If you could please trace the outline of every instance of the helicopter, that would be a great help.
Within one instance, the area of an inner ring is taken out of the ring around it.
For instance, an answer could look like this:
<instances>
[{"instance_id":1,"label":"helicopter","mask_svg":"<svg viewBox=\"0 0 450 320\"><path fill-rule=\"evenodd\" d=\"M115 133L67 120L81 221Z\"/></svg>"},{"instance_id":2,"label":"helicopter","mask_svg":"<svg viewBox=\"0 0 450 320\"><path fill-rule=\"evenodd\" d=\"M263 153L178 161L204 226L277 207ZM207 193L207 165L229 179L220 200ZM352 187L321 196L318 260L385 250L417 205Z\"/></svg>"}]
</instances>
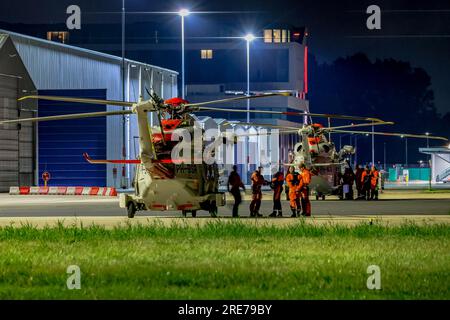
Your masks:
<instances>
[{"instance_id":1,"label":"helicopter","mask_svg":"<svg viewBox=\"0 0 450 320\"><path fill-rule=\"evenodd\" d=\"M350 145L344 145L339 151L331 140L331 134L336 133L362 134L369 135L398 136L398 137L430 139L449 141L444 137L426 135L386 132L362 131L348 130L361 127L384 125L393 125L395 122L385 121L377 118L340 115L320 114L308 113L310 123L303 123L300 128L266 124L258 124L258 126L271 128L280 130L276 134L288 134L297 133L301 140L295 144L289 163L284 163L283 166L293 166L298 168L303 163L312 173L311 181L309 185L311 191L315 193L316 200L325 200L327 195L333 195L342 196L342 186L340 183L340 176L350 165L347 158L356 152L355 148ZM352 120L351 124L332 127L331 126L325 127L322 124L313 122L311 117L319 117L331 119ZM276 111L256 111L260 113L277 114L279 115L287 113ZM290 115L303 115L302 113L290 112ZM240 123L250 125L252 123ZM353 123L359 121L363 123Z\"/></svg>"},{"instance_id":2,"label":"helicopter","mask_svg":"<svg viewBox=\"0 0 450 320\"><path fill-rule=\"evenodd\" d=\"M201 144L199 151L190 153L188 161L183 158L173 158L173 150L180 142L172 139L178 129L184 129L188 134L187 140L199 129L192 112L212 110L204 105L228 102L238 100L291 95L285 92L268 93L251 96L237 97L197 103L192 103L180 98L175 98L164 100L147 90L151 99L134 102L128 102L112 100L90 99L67 97L34 95L21 97L17 100L39 99L55 101L120 106L128 108L124 110L72 114L0 121L0 124L47 121L107 116L136 114L139 136L139 159L112 160L108 159L93 159L86 153L82 154L87 162L94 164L118 163L136 165L135 175L133 185L135 190L134 194L121 193L119 197L119 207L127 209L128 218L133 218L137 211L143 210L166 211L179 210L184 217L189 213L195 218L198 210L207 210L212 217L217 217L218 206L224 206L226 201L224 192L219 192L219 171L216 163L206 163L202 156L195 158L200 150L200 156L206 148L205 142ZM147 112L156 112L160 129L154 132L147 116ZM188 148L195 149L194 144L187 142Z\"/></svg>"}]
</instances>

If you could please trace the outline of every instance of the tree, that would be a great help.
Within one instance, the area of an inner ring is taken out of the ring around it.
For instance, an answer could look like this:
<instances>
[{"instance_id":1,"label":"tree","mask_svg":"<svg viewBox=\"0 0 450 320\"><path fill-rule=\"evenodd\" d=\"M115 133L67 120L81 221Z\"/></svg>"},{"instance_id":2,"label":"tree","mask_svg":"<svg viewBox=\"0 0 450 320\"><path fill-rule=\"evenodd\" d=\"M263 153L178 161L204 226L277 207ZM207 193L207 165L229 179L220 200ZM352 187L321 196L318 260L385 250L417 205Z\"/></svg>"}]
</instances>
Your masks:
<instances>
[{"instance_id":1,"label":"tree","mask_svg":"<svg viewBox=\"0 0 450 320\"><path fill-rule=\"evenodd\" d=\"M311 57L310 91L309 96L311 109L315 112L334 113L375 117L395 122L395 127L375 127L377 131L405 132L422 134L426 132L431 132L436 135L450 136L450 114L441 117L434 104L434 94L431 88L431 78L423 68L414 68L407 62L388 59L371 61L364 53L358 53L351 56L337 59L331 63L318 64L314 57ZM376 136L376 161L383 161L383 142L387 143L387 158L390 163L405 163L405 142L400 138ZM426 141L418 139L408 139L408 161L412 164L426 157L420 153L417 148L426 146ZM358 153L364 162L369 162L371 158L371 146L370 139L360 137L358 147Z\"/></svg>"}]
</instances>

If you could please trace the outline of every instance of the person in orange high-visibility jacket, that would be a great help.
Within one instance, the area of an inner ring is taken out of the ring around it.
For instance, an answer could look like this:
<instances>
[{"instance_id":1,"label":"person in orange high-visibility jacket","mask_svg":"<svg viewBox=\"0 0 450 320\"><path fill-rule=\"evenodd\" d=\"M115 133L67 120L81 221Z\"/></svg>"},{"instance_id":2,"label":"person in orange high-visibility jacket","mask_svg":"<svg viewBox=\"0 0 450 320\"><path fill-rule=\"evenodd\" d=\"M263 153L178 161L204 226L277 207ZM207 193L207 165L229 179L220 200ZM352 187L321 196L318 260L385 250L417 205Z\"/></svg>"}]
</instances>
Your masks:
<instances>
[{"instance_id":1,"label":"person in orange high-visibility jacket","mask_svg":"<svg viewBox=\"0 0 450 320\"><path fill-rule=\"evenodd\" d=\"M370 191L371 189L370 195L370 199L378 200L378 186L379 172L375 166L373 166L371 170L371 184Z\"/></svg>"},{"instance_id":2,"label":"person in orange high-visibility jacket","mask_svg":"<svg viewBox=\"0 0 450 320\"><path fill-rule=\"evenodd\" d=\"M302 215L305 216L311 216L311 204L309 198L309 185L311 181L311 174L310 170L307 169L304 163L303 162L300 166L301 173L300 174L302 178L302 180L301 178L303 184L300 191L301 193L301 197Z\"/></svg>"},{"instance_id":3,"label":"person in orange high-visibility jacket","mask_svg":"<svg viewBox=\"0 0 450 320\"><path fill-rule=\"evenodd\" d=\"M250 204L250 216L253 217L262 217L263 215L259 213L259 210L261 205L262 195L262 191L261 189L263 185L267 184L267 181L266 181L261 173L262 171L262 167L258 167L258 169L251 175L252 191L252 200Z\"/></svg>"},{"instance_id":4,"label":"person in orange high-visibility jacket","mask_svg":"<svg viewBox=\"0 0 450 320\"><path fill-rule=\"evenodd\" d=\"M271 217L282 217L282 213L281 196L283 189L284 179L284 175L282 171L278 171L273 177L271 183L271 187L273 190L273 212L268 216Z\"/></svg>"},{"instance_id":5,"label":"person in orange high-visibility jacket","mask_svg":"<svg viewBox=\"0 0 450 320\"><path fill-rule=\"evenodd\" d=\"M289 188L289 197L290 205L292 212L291 217L296 217L300 215L301 206L300 203L300 191L303 185L301 175L296 172L294 166L289 166L289 172L286 177L286 182Z\"/></svg>"}]
</instances>

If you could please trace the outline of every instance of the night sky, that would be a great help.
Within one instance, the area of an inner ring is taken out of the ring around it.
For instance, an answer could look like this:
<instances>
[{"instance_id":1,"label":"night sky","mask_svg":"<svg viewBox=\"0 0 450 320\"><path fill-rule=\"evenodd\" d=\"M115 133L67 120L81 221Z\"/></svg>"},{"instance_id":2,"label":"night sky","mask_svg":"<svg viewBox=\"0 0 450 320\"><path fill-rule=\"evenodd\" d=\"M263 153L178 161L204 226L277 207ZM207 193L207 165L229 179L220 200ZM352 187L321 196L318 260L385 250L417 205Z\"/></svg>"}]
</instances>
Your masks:
<instances>
[{"instance_id":1,"label":"night sky","mask_svg":"<svg viewBox=\"0 0 450 320\"><path fill-rule=\"evenodd\" d=\"M263 18L274 23L289 23L295 26L308 26L310 33L309 44L311 51L317 58L319 62L329 62L340 56L344 56L363 51L371 58L393 58L411 62L412 66L424 68L431 75L436 107L441 113L450 112L450 0L413 1L409 0L393 1L316 1L262 0L193 1L158 1L126 0L127 11L176 11L183 6L198 11L250 11L246 13L231 13L203 14L202 19L224 19L224 23L232 23L237 37L254 29ZM55 1L17 0L13 2L5 1L0 2L0 21L14 23L64 23L67 17L65 10L68 5L75 4L80 5L82 12L82 23L120 22L120 14L100 14L100 12L120 12L122 0L63 0ZM366 7L372 4L380 5L382 12L382 30L371 31L366 28ZM127 14L127 23L151 19L157 19L157 15ZM210 30L210 36L216 36L219 30ZM114 35L119 41L121 35ZM175 17L166 16L167 20Z\"/></svg>"}]
</instances>

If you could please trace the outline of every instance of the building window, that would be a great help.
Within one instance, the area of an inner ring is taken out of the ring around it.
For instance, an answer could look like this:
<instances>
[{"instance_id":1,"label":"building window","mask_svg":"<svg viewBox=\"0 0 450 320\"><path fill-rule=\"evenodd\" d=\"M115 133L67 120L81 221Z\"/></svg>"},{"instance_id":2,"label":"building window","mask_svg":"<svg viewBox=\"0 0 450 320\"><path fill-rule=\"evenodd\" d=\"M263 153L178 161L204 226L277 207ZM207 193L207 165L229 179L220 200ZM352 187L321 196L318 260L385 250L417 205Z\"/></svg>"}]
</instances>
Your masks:
<instances>
[{"instance_id":1,"label":"building window","mask_svg":"<svg viewBox=\"0 0 450 320\"><path fill-rule=\"evenodd\" d=\"M276 43L280 43L281 41L281 30L277 29L274 29L273 32L273 42Z\"/></svg>"},{"instance_id":2,"label":"building window","mask_svg":"<svg viewBox=\"0 0 450 320\"><path fill-rule=\"evenodd\" d=\"M265 29L264 32L264 42L267 43L286 43L291 42L291 37L290 30L284 29Z\"/></svg>"},{"instance_id":3,"label":"building window","mask_svg":"<svg viewBox=\"0 0 450 320\"><path fill-rule=\"evenodd\" d=\"M213 50L209 49L204 49L202 50L201 51L201 59L212 59L213 57Z\"/></svg>"},{"instance_id":4,"label":"building window","mask_svg":"<svg viewBox=\"0 0 450 320\"><path fill-rule=\"evenodd\" d=\"M267 43L272 43L272 31L271 29L267 29L265 30L264 31L264 42Z\"/></svg>"},{"instance_id":5,"label":"building window","mask_svg":"<svg viewBox=\"0 0 450 320\"><path fill-rule=\"evenodd\" d=\"M51 31L47 32L47 40L52 41L60 42L63 43L67 43L69 38L69 33L66 31Z\"/></svg>"}]
</instances>

